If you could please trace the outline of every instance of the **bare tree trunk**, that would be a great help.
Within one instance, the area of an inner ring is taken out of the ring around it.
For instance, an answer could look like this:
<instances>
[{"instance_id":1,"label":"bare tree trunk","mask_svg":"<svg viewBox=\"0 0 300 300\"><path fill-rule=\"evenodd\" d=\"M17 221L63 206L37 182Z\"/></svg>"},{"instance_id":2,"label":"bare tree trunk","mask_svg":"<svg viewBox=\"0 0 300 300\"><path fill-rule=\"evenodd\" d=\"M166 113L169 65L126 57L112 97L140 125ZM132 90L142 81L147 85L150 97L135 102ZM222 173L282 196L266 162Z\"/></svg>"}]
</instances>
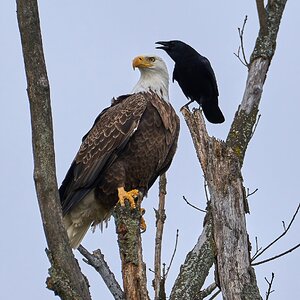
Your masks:
<instances>
[{"instance_id":1,"label":"bare tree trunk","mask_svg":"<svg viewBox=\"0 0 300 300\"><path fill-rule=\"evenodd\" d=\"M142 248L140 228L141 215L139 202L136 209L132 209L127 202L124 207L117 205L114 210L114 214L120 254L122 265L122 272L125 300L147 300L149 299L147 287L146 268L145 264L142 259Z\"/></svg>"},{"instance_id":2,"label":"bare tree trunk","mask_svg":"<svg viewBox=\"0 0 300 300\"><path fill-rule=\"evenodd\" d=\"M30 104L32 131L32 137L34 160L34 177L38 200L49 250L48 255L52 265L49 271L50 277L47 281L48 288L51 289L63 299L71 300L76 299L91 299L88 288L88 283L85 277L83 276L70 248L68 239L62 223L62 215L59 198L56 178L53 133L50 100L50 89L46 69L42 45L37 0L17 0L17 13L22 45L28 88L27 89Z\"/></svg>"},{"instance_id":3,"label":"bare tree trunk","mask_svg":"<svg viewBox=\"0 0 300 300\"><path fill-rule=\"evenodd\" d=\"M164 273L162 277L161 270L162 266L161 259L162 244L163 236L164 223L166 219L165 208L165 203L167 191L166 189L167 183L166 172L159 177L159 199L158 210L155 209L156 221L156 228L154 259L154 274L155 276L153 282L154 292L155 290L154 300L161 300L166 299L165 290L165 277L163 279Z\"/></svg>"},{"instance_id":4,"label":"bare tree trunk","mask_svg":"<svg viewBox=\"0 0 300 300\"><path fill-rule=\"evenodd\" d=\"M191 299L202 299L200 296L202 287L208 275L211 268L215 261L215 254L213 249L215 249L213 237L212 222L211 212L207 213L203 230L194 248L187 254L186 259L184 263L181 267L180 272L171 291L170 300Z\"/></svg>"},{"instance_id":5,"label":"bare tree trunk","mask_svg":"<svg viewBox=\"0 0 300 300\"><path fill-rule=\"evenodd\" d=\"M250 265L249 247L245 216L246 206L242 177L238 158L232 150L225 143L214 138L209 137L206 131L205 123L200 110L195 110L192 114L187 108L183 108L182 112L191 131L195 134L198 141L197 145L201 164L211 197L210 207L213 221L213 237L215 242L216 252L216 279L222 291L223 299L261 299L257 285L254 272ZM201 139L198 138L201 131Z\"/></svg>"},{"instance_id":6,"label":"bare tree trunk","mask_svg":"<svg viewBox=\"0 0 300 300\"><path fill-rule=\"evenodd\" d=\"M242 102L234 118L226 143L217 140L208 136L203 118L200 111L196 109L192 114L185 106L182 111L191 133L198 158L201 164L211 197L209 210L212 214L213 225L212 227L216 253L216 282L222 291L223 299L262 299L257 286L254 270L251 266L250 257L250 246L246 228L245 213L248 212L248 207L241 172L246 150L252 136L257 116L264 83L268 69L275 51L276 41L280 23L285 6L287 0L270 0L262 12L261 2L258 6L261 27L251 59L246 87ZM192 280L183 281L178 285L180 277L194 265L195 258L188 255L172 290L171 299L189 299L188 289L199 290L202 286L196 285ZM201 263L193 273L198 277L202 267ZM210 254L214 252L214 247L208 247L206 251Z\"/></svg>"}]
</instances>

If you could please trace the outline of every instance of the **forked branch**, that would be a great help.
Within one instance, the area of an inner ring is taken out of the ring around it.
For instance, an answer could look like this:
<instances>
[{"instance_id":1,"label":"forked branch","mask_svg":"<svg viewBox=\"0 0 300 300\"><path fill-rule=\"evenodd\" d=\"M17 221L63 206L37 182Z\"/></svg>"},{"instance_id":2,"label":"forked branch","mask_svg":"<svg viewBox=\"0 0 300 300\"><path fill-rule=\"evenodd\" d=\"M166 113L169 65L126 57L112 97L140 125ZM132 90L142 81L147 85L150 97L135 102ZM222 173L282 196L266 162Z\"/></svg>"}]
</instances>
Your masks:
<instances>
[{"instance_id":1,"label":"forked branch","mask_svg":"<svg viewBox=\"0 0 300 300\"><path fill-rule=\"evenodd\" d=\"M113 296L115 300L125 300L124 294L121 288L114 275L111 271L108 265L104 259L104 255L102 254L100 249L96 250L92 253L91 253L81 245L78 247L78 251L86 258L82 260L88 264L92 266L101 276L103 280Z\"/></svg>"},{"instance_id":2,"label":"forked branch","mask_svg":"<svg viewBox=\"0 0 300 300\"><path fill-rule=\"evenodd\" d=\"M300 203L299 203L297 208L290 221L287 227L284 226L284 230L282 234L281 234L264 248L256 253L251 259L251 262L255 261L255 260L265 252L277 242L288 233L289 230L294 222L297 215L299 211L300 207ZM252 263L253 267L255 265L261 264L259 263ZM297 246L292 248L294 251L297 247ZM286 252L290 252L292 251L287 250ZM285 254L282 254L277 257L279 257ZM283 253L287 254L285 252ZM269 261L268 259L267 261ZM266 262L265 260L264 262Z\"/></svg>"},{"instance_id":3,"label":"forked branch","mask_svg":"<svg viewBox=\"0 0 300 300\"><path fill-rule=\"evenodd\" d=\"M249 69L249 64L246 58L245 50L244 45L244 31L248 16L246 15L241 29L239 26L238 30L240 42L240 47L239 45L237 53L234 53L234 55L238 58L241 63ZM242 59L241 56L241 52L242 54Z\"/></svg>"},{"instance_id":4,"label":"forked branch","mask_svg":"<svg viewBox=\"0 0 300 300\"><path fill-rule=\"evenodd\" d=\"M273 281L275 276L273 272L272 273L270 282L265 276L265 280L268 284L268 289L266 293L266 300L268 300L271 293L275 291L271 289L273 288L272 287Z\"/></svg>"}]
</instances>

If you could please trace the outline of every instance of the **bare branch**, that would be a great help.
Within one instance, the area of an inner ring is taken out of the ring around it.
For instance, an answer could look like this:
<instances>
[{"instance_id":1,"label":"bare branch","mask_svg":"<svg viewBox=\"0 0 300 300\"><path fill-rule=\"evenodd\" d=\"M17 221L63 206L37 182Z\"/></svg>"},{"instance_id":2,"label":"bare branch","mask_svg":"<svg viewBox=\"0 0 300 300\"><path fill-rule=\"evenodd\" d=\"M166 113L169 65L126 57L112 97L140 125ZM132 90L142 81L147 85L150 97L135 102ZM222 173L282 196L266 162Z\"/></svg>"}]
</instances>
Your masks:
<instances>
[{"instance_id":1,"label":"bare branch","mask_svg":"<svg viewBox=\"0 0 300 300\"><path fill-rule=\"evenodd\" d=\"M213 296L208 299L208 300L212 300L216 298L221 292L221 290L218 290L215 294L211 295Z\"/></svg>"},{"instance_id":2,"label":"bare branch","mask_svg":"<svg viewBox=\"0 0 300 300\"><path fill-rule=\"evenodd\" d=\"M246 58L244 46L244 42L243 38L245 26L247 21L247 14L244 19L244 20L242 28L238 28L239 35L240 41L240 45L236 54L235 52L234 54L239 60L242 64L248 68L249 68L249 63L248 63ZM240 56L240 53L242 52L243 60Z\"/></svg>"},{"instance_id":3,"label":"bare branch","mask_svg":"<svg viewBox=\"0 0 300 300\"><path fill-rule=\"evenodd\" d=\"M276 41L280 23L287 0L274 0L272 5L268 10L267 15L268 35L263 35L261 31L257 38L254 50L251 56L247 81L244 96L236 114L226 141L227 145L231 147L239 158L241 166L243 163L244 156L253 132L253 127L256 122L258 113L258 109L261 98L263 87L270 64L276 49Z\"/></svg>"},{"instance_id":4,"label":"bare branch","mask_svg":"<svg viewBox=\"0 0 300 300\"><path fill-rule=\"evenodd\" d=\"M84 262L92 266L101 276L106 285L112 294L115 300L123 300L125 299L124 294L119 284L115 278L114 274L111 271L108 265L104 259L104 255L102 254L100 249L96 250L91 253L81 245L78 247L78 251L87 259L83 259Z\"/></svg>"},{"instance_id":5,"label":"bare branch","mask_svg":"<svg viewBox=\"0 0 300 300\"><path fill-rule=\"evenodd\" d=\"M258 253L252 257L251 262L252 262L258 258L260 256L273 245L284 236L285 236L291 227L299 211L300 207L300 203L299 203L297 208L291 220L288 225L288 226L281 235L280 235L262 250ZM258 264L252 264L253 266Z\"/></svg>"},{"instance_id":6,"label":"bare branch","mask_svg":"<svg viewBox=\"0 0 300 300\"><path fill-rule=\"evenodd\" d=\"M282 221L282 223L284 231L286 231L286 228L285 221Z\"/></svg>"},{"instance_id":7,"label":"bare branch","mask_svg":"<svg viewBox=\"0 0 300 300\"><path fill-rule=\"evenodd\" d=\"M258 188L256 188L253 192L249 192L249 188L247 188L247 192L246 197L247 198L255 194L258 190Z\"/></svg>"},{"instance_id":8,"label":"bare branch","mask_svg":"<svg viewBox=\"0 0 300 300\"><path fill-rule=\"evenodd\" d=\"M273 281L275 276L273 272L272 271L271 279L270 283L266 277L265 278L265 279L268 284L268 291L266 293L266 300L268 300L271 293L275 291L270 289L272 289L272 287Z\"/></svg>"},{"instance_id":9,"label":"bare branch","mask_svg":"<svg viewBox=\"0 0 300 300\"><path fill-rule=\"evenodd\" d=\"M156 218L156 229L155 246L154 269L154 281L155 299L160 299L160 290L162 280L161 271L161 258L162 240L164 224L166 218L165 209L165 198L167 191L166 192L167 179L165 173L160 176L159 181L159 201L158 210L155 210Z\"/></svg>"},{"instance_id":10,"label":"bare branch","mask_svg":"<svg viewBox=\"0 0 300 300\"><path fill-rule=\"evenodd\" d=\"M268 27L267 26L267 18L266 11L264 5L264 0L256 0L256 3L259 20L260 28L262 34L265 35L267 34Z\"/></svg>"},{"instance_id":11,"label":"bare branch","mask_svg":"<svg viewBox=\"0 0 300 300\"><path fill-rule=\"evenodd\" d=\"M255 266L266 263L267 262L277 259L289 253L290 253L300 247L300 242L299 244L280 254L267 259L262 261L260 261L256 263L253 263L250 265Z\"/></svg>"},{"instance_id":12,"label":"bare branch","mask_svg":"<svg viewBox=\"0 0 300 300\"><path fill-rule=\"evenodd\" d=\"M166 272L165 273L165 277L164 275L165 279L166 279L172 265L173 260L175 256L177 250L178 240L179 235L179 231L177 228L176 235L175 244L173 253L168 267L167 268Z\"/></svg>"},{"instance_id":13,"label":"bare branch","mask_svg":"<svg viewBox=\"0 0 300 300\"><path fill-rule=\"evenodd\" d=\"M201 209L196 206L195 206L188 201L184 195L183 197L184 201L190 206L199 211L202 212L206 213L206 210Z\"/></svg>"},{"instance_id":14,"label":"bare branch","mask_svg":"<svg viewBox=\"0 0 300 300\"><path fill-rule=\"evenodd\" d=\"M50 95L50 89L43 50L39 16L37 0L17 0L17 16L21 39L27 82L27 89L30 106L32 133L32 139L34 159L34 178L37 195L46 238L49 249L47 254L51 264L49 271L50 276L47 280L47 287L52 290L63 299L91 299L89 293L87 280L83 275L69 245L69 241L62 220L62 214L58 191L56 176L54 147L52 117Z\"/></svg>"},{"instance_id":15,"label":"bare branch","mask_svg":"<svg viewBox=\"0 0 300 300\"><path fill-rule=\"evenodd\" d=\"M255 237L255 241L256 249L254 256L263 248L261 247L259 247L258 244L258 239L259 238Z\"/></svg>"}]
</instances>

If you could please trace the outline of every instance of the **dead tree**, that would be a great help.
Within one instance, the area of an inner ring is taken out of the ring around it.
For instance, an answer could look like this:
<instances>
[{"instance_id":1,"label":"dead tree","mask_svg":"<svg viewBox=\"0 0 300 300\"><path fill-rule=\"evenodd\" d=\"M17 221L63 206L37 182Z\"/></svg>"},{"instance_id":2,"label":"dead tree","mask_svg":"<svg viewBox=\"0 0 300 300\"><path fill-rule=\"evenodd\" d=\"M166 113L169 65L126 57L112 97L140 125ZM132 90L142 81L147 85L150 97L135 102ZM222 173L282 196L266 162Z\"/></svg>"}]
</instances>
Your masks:
<instances>
[{"instance_id":1,"label":"dead tree","mask_svg":"<svg viewBox=\"0 0 300 300\"><path fill-rule=\"evenodd\" d=\"M69 245L68 238L62 222L62 213L60 205L56 176L52 120L50 100L50 89L46 69L44 56L43 52L37 1L35 0L17 0L17 13L27 80L27 89L30 106L31 118L33 152L34 158L34 177L37 195L45 233L49 250L47 252L51 265L49 272L50 276L47 281L47 286L63 299L91 299L88 288L88 282L81 272L78 264Z\"/></svg>"},{"instance_id":2,"label":"dead tree","mask_svg":"<svg viewBox=\"0 0 300 300\"><path fill-rule=\"evenodd\" d=\"M191 111L184 106L182 112L191 133L197 155L203 171L209 192L210 198L203 228L197 243L187 256L171 292L170 299L203 299L218 287L224 299L261 299L250 257L250 246L247 233L245 215L249 211L241 171L247 147L253 134L258 114L258 110L266 75L275 51L277 34L282 16L287 0L269 0L265 8L263 0L256 0L260 24L260 31L249 64L244 60L244 64L248 67L248 77L243 99L237 111L226 141L221 141L209 136L200 110ZM69 246L67 236L63 227L55 171L50 92L43 52L38 13L37 0L17 0L17 12L25 65L31 114L34 161L34 176L38 199L49 250L48 254L51 264L47 286L63 299L90 299L87 280L81 272ZM142 260L141 238L139 228L140 210L132 211L126 208L117 208L114 214L119 241L124 288L124 294L99 251L91 254L82 247L78 249L86 258L88 263L107 279L107 283L115 299L149 299L146 285L145 266ZM156 299L165 299L164 287L165 271L161 276L160 244L163 230L165 186L161 185L160 202L161 206L157 213L158 232L157 236L155 278L154 282ZM202 288L209 271L215 265L215 282L206 289ZM131 247L135 247L135 251L130 251ZM133 254L129 258L128 253ZM240 35L242 42L242 31Z\"/></svg>"},{"instance_id":3,"label":"dead tree","mask_svg":"<svg viewBox=\"0 0 300 300\"><path fill-rule=\"evenodd\" d=\"M194 278L200 278L207 273L213 262L215 266L216 282L220 289L224 299L262 299L258 289L254 270L251 266L250 251L251 246L248 240L245 215L248 211L247 200L241 170L247 147L253 134L258 114L259 105L267 72L275 51L277 34L284 9L287 0L270 0L265 9L262 1L257 1L257 5L260 24L260 31L248 66L248 77L243 98L231 126L226 142L220 141L208 135L202 115L199 110L190 111L185 107L181 109L191 133L195 148L206 180L210 195L209 207L203 232L195 248L189 253L171 292L171 299L193 299L199 296L199 280L195 281ZM212 257L206 264L201 263L204 251L206 257Z\"/></svg>"}]
</instances>

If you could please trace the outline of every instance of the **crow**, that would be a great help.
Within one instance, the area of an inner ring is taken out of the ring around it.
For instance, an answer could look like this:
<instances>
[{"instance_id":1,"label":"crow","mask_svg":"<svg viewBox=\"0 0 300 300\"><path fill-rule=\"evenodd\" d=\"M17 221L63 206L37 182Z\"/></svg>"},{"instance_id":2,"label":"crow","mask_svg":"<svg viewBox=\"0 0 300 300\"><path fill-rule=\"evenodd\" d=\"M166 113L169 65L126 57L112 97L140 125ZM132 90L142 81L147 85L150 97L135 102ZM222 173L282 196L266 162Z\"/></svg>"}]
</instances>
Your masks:
<instances>
[{"instance_id":1,"label":"crow","mask_svg":"<svg viewBox=\"0 0 300 300\"><path fill-rule=\"evenodd\" d=\"M168 55L172 58L175 63L173 74L173 83L175 79L181 88L185 96L191 100L185 105L188 105L195 100L201 107L207 120L212 123L223 123L225 119L218 105L218 98L219 94L215 74L208 59L197 52L197 51L187 44L178 40L174 40L170 41L160 41L155 43L162 46L156 46L156 49L161 49L167 52Z\"/></svg>"}]
</instances>

